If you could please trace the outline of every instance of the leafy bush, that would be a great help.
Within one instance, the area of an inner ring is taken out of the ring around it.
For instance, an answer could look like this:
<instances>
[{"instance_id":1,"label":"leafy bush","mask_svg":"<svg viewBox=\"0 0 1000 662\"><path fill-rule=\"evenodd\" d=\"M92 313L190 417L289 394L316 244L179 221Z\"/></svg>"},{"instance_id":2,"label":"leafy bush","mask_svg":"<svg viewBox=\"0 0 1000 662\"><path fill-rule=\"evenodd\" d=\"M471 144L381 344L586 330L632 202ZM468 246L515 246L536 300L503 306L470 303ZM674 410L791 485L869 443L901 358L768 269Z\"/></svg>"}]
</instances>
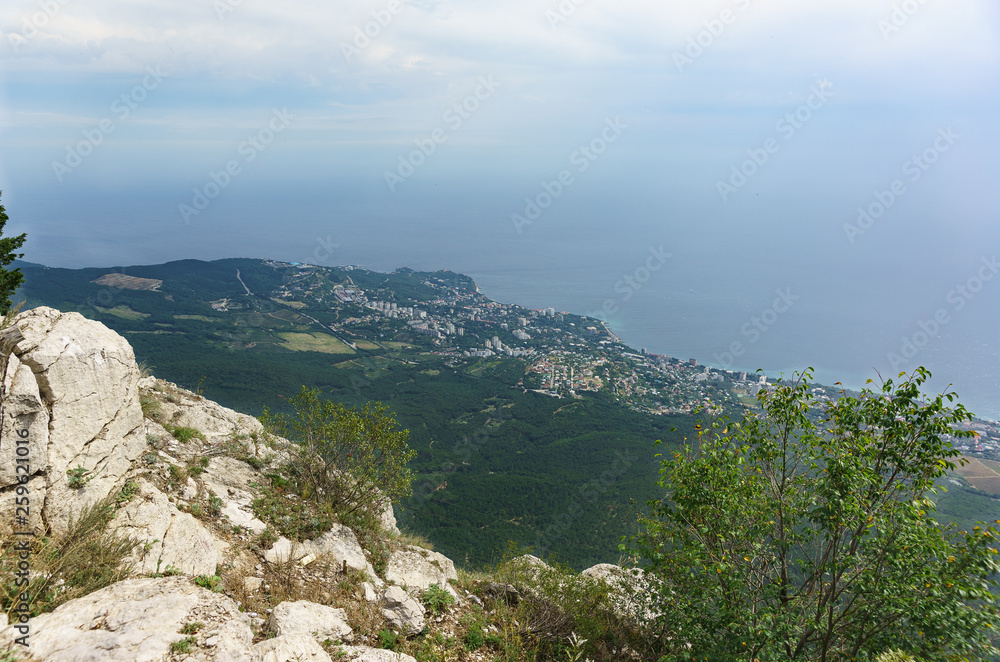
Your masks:
<instances>
[{"instance_id":1,"label":"leafy bush","mask_svg":"<svg viewBox=\"0 0 1000 662\"><path fill-rule=\"evenodd\" d=\"M395 651L398 647L400 638L398 634L389 630L381 630L377 633L378 645L379 648Z\"/></svg>"},{"instance_id":2,"label":"leafy bush","mask_svg":"<svg viewBox=\"0 0 1000 662\"><path fill-rule=\"evenodd\" d=\"M192 648L197 642L197 638L193 636L189 636L172 643L170 648L171 652L182 654L190 653Z\"/></svg>"},{"instance_id":3,"label":"leafy bush","mask_svg":"<svg viewBox=\"0 0 1000 662\"><path fill-rule=\"evenodd\" d=\"M222 578L216 575L209 576L205 575L200 575L193 579L194 583L199 586L210 590L214 592L222 592Z\"/></svg>"},{"instance_id":4,"label":"leafy bush","mask_svg":"<svg viewBox=\"0 0 1000 662\"><path fill-rule=\"evenodd\" d=\"M408 447L408 431L399 429L395 420L386 407L378 403L369 403L360 409L350 408L322 398L319 390L304 387L291 401L296 415L274 414L265 409L260 419L269 434L284 437L295 443L290 450L293 459L285 469L288 480L294 483L296 491L304 497L322 504L330 512L342 516L358 511L375 511L385 499L396 501L409 495L412 476L406 465L417 454Z\"/></svg>"},{"instance_id":5,"label":"leafy bush","mask_svg":"<svg viewBox=\"0 0 1000 662\"><path fill-rule=\"evenodd\" d=\"M919 390L931 374L921 368L897 385L888 379L880 389L826 403L811 394L808 371L795 383L759 392L762 413L749 415L736 425L721 419L699 431L698 446L687 446L660 463L664 500L652 502L636 547L658 589L650 608L659 613L656 642L659 655L730 659L734 651L746 651L746 660L870 659L891 647L906 646L905 652L932 660L987 659L996 652L989 641L998 634L998 597L989 590L997 585L999 533L986 525L964 532L933 519L935 482L955 467L956 450L950 439L973 434L953 428L973 418L949 393L928 399Z\"/></svg>"}]
</instances>

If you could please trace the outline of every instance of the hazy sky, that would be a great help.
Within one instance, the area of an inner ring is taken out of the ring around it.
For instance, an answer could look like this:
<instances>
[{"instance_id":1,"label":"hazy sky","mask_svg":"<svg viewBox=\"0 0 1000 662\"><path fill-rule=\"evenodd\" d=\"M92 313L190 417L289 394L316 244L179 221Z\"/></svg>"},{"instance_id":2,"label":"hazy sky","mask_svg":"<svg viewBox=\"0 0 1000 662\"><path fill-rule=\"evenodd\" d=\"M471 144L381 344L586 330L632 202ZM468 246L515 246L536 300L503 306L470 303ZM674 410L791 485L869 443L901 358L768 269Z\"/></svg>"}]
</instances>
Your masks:
<instances>
[{"instance_id":1,"label":"hazy sky","mask_svg":"<svg viewBox=\"0 0 1000 662\"><path fill-rule=\"evenodd\" d=\"M0 11L0 182L12 232L28 231L27 260L65 266L151 263L186 257L264 256L329 264L456 269L499 283L512 274L563 266L594 280L591 310L610 299L627 313L625 276L643 276L650 254L663 246L671 260L633 302L669 287L705 302L740 303L721 338L748 339L739 329L784 287L803 292L799 306L849 342L873 332L857 320L878 321L887 340L860 359L860 366L885 365L887 353L939 309L959 313L953 291L974 281L1000 245L997 153L1000 149L1000 5L994 0L674 1L610 0L280 2L269 0L7 0ZM989 273L949 331L971 323L982 338L995 339L1000 282ZM547 304L566 288L525 283L523 295Z\"/></svg>"}]
</instances>

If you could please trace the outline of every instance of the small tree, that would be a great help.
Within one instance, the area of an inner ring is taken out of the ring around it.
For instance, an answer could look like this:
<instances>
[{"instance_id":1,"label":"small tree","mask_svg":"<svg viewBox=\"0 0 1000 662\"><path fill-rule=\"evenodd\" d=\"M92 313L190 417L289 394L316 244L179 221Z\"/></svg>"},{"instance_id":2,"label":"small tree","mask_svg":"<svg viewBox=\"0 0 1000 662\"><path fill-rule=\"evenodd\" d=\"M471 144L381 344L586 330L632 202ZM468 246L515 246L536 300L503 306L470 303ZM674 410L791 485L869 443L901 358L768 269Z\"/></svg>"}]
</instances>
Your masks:
<instances>
[{"instance_id":1,"label":"small tree","mask_svg":"<svg viewBox=\"0 0 1000 662\"><path fill-rule=\"evenodd\" d=\"M22 234L16 237L3 238L3 230L9 218L5 211L4 207L0 204L0 315L5 315L13 305L11 296L23 282L24 278L19 269L6 269L14 260L23 257L23 254L15 253L24 243L26 239L26 234Z\"/></svg>"},{"instance_id":2,"label":"small tree","mask_svg":"<svg viewBox=\"0 0 1000 662\"><path fill-rule=\"evenodd\" d=\"M921 402L920 386L931 375L922 368L896 386L890 379L880 390L827 403L816 401L809 390L808 371L798 382L758 394L763 413L749 415L738 425L721 420L699 432L698 446L687 445L660 464L664 500L653 502L636 546L657 586L654 608L658 613L659 649L671 659L726 661L818 660L870 660L890 649L929 660L984 659L996 651L990 646L998 621L997 599L991 591L999 566L997 531L986 526L960 532L933 519L936 482L954 467L959 454L948 437L970 435L952 427L973 418L960 404L950 409L954 393Z\"/></svg>"},{"instance_id":3,"label":"small tree","mask_svg":"<svg viewBox=\"0 0 1000 662\"><path fill-rule=\"evenodd\" d=\"M322 398L320 390L304 387L291 401L295 415L273 414L266 408L260 419L268 432L285 438L295 443L291 449L293 460L287 469L305 496L324 504L333 512L343 516L359 511L373 512L382 505L383 500L395 501L409 496L412 473L405 465L417 454L408 447L408 431L398 428L396 421L386 407L379 403L370 403L358 410Z\"/></svg>"}]
</instances>

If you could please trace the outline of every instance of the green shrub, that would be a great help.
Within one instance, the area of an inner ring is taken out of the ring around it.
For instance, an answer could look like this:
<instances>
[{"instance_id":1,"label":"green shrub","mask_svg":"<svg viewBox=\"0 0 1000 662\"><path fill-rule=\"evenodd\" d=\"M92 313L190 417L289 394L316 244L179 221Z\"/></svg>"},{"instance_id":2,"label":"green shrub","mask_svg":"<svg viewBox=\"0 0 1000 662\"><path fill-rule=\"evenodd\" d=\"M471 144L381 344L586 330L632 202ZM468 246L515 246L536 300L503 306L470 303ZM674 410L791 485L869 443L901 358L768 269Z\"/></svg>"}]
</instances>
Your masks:
<instances>
[{"instance_id":1,"label":"green shrub","mask_svg":"<svg viewBox=\"0 0 1000 662\"><path fill-rule=\"evenodd\" d=\"M158 421L161 419L162 415L161 406L160 402L150 396L142 395L140 398L140 403L143 415L146 418Z\"/></svg>"},{"instance_id":2,"label":"green shrub","mask_svg":"<svg viewBox=\"0 0 1000 662\"><path fill-rule=\"evenodd\" d=\"M383 629L377 633L378 645L379 648L395 651L399 645L400 636L392 631Z\"/></svg>"},{"instance_id":3,"label":"green shrub","mask_svg":"<svg viewBox=\"0 0 1000 662\"><path fill-rule=\"evenodd\" d=\"M388 409L379 403L369 403L360 409L350 408L322 398L319 390L304 387L291 401L296 415L274 414L265 409L260 419L269 435L277 435L293 441L293 446L289 450L293 458L284 471L297 493L322 505L324 509L339 516L344 516L356 511L376 511L384 500L395 501L410 495L412 475L406 464L417 455L408 445L408 431L400 429Z\"/></svg>"},{"instance_id":4,"label":"green shrub","mask_svg":"<svg viewBox=\"0 0 1000 662\"><path fill-rule=\"evenodd\" d=\"M189 474L188 469L185 467L171 464L168 469L171 480L180 485L186 484Z\"/></svg>"},{"instance_id":5,"label":"green shrub","mask_svg":"<svg viewBox=\"0 0 1000 662\"><path fill-rule=\"evenodd\" d=\"M422 598L423 603L431 615L435 616L446 611L448 607L455 603L454 597L444 589L435 583L430 585L424 592Z\"/></svg>"},{"instance_id":6,"label":"green shrub","mask_svg":"<svg viewBox=\"0 0 1000 662\"><path fill-rule=\"evenodd\" d=\"M211 516L217 517L221 515L223 500L214 494L209 497L208 502L208 511Z\"/></svg>"}]
</instances>

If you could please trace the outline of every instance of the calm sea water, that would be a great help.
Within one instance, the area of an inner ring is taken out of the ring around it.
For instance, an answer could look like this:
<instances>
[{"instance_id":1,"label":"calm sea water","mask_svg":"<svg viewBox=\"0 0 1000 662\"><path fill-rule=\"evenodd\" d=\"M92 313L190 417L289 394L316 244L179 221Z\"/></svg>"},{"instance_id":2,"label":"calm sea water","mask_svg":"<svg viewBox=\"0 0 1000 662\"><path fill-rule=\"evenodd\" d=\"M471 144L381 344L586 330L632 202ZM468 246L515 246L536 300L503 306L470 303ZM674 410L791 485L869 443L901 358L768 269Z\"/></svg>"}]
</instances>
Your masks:
<instances>
[{"instance_id":1,"label":"calm sea water","mask_svg":"<svg viewBox=\"0 0 1000 662\"><path fill-rule=\"evenodd\" d=\"M55 266L106 266L157 263L179 258L264 257L325 265L354 264L385 271L404 266L424 270L447 269L472 275L485 295L504 302L602 316L626 344L713 366L778 375L814 367L818 381L855 387L925 365L935 374L930 388L936 392L952 386L968 409L983 417L1000 420L1000 279L975 282L990 243L959 239L935 252L926 247L880 246L875 240L849 251L837 225L821 228L823 241L793 235L783 243L750 229L742 236L722 236L703 224L649 218L625 221L617 209L593 204L570 205L518 233L508 220L517 200L473 191L466 199L457 194L438 206L422 203L410 209L404 200L374 216L364 200L352 202L347 192L337 191L338 202L322 207L293 195L219 201L206 216L187 226L176 217L176 196L118 195L74 208L72 224L43 202L19 207L20 217L32 221L27 259ZM956 287L969 285L978 291L957 294Z\"/></svg>"}]
</instances>

